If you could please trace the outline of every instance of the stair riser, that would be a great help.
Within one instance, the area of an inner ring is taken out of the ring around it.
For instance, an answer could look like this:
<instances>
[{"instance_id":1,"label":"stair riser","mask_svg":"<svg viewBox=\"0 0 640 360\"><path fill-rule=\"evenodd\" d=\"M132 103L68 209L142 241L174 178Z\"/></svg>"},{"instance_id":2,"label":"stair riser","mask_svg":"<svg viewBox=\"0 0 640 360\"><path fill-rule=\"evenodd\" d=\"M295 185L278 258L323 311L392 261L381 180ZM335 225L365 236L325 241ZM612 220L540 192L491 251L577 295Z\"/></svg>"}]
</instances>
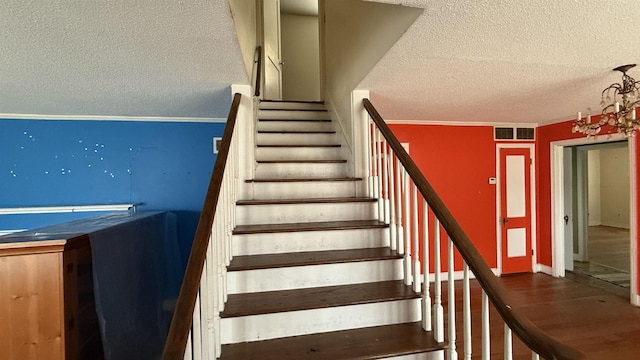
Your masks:
<instances>
[{"instance_id":1,"label":"stair riser","mask_svg":"<svg viewBox=\"0 0 640 360\"><path fill-rule=\"evenodd\" d=\"M282 121L258 121L257 128L258 131L279 131L283 132L288 131L332 131L334 130L332 122L320 121L290 121L284 120Z\"/></svg>"},{"instance_id":2,"label":"stair riser","mask_svg":"<svg viewBox=\"0 0 640 360\"><path fill-rule=\"evenodd\" d=\"M357 262L277 268L228 272L228 294L282 290L287 290L301 288L354 284L401 279L403 275L402 259L367 261Z\"/></svg>"},{"instance_id":3,"label":"stair riser","mask_svg":"<svg viewBox=\"0 0 640 360\"><path fill-rule=\"evenodd\" d=\"M310 145L329 145L339 143L336 135L331 133L327 134L320 133L318 134L304 134L262 133L258 133L256 140L258 145L271 145L275 144L284 145L297 145L301 144Z\"/></svg>"},{"instance_id":4,"label":"stair riser","mask_svg":"<svg viewBox=\"0 0 640 360\"><path fill-rule=\"evenodd\" d=\"M324 147L287 147L283 148L263 147L258 147L256 150L256 160L272 161L277 160L323 160L340 159L341 152L339 147L332 147L328 148Z\"/></svg>"},{"instance_id":5,"label":"stair riser","mask_svg":"<svg viewBox=\"0 0 640 360\"><path fill-rule=\"evenodd\" d=\"M259 110L258 115L258 119L290 119L297 120L295 119L314 120L330 120L330 118L327 111L308 111L286 110Z\"/></svg>"},{"instance_id":6,"label":"stair riser","mask_svg":"<svg viewBox=\"0 0 640 360\"><path fill-rule=\"evenodd\" d=\"M420 299L403 300L355 305L309 310L287 312L231 318L223 318L221 322L221 329L222 343L226 344L269 339L315 333L344 330L353 328L386 325L399 323L419 321L421 317L420 312Z\"/></svg>"},{"instance_id":7,"label":"stair riser","mask_svg":"<svg viewBox=\"0 0 640 360\"><path fill-rule=\"evenodd\" d=\"M310 251L343 250L376 247L384 247L389 245L389 228L379 228L377 229L352 229L346 230L312 231L281 233L253 234L234 235L232 241L233 256L283 253Z\"/></svg>"},{"instance_id":8,"label":"stair riser","mask_svg":"<svg viewBox=\"0 0 640 360\"><path fill-rule=\"evenodd\" d=\"M260 109L264 110L267 109L290 109L311 110L309 109L317 110L321 110L325 109L325 105L322 103L311 103L289 102L262 102L260 105Z\"/></svg>"},{"instance_id":9,"label":"stair riser","mask_svg":"<svg viewBox=\"0 0 640 360\"><path fill-rule=\"evenodd\" d=\"M319 182L257 182L253 183L253 195L252 199L278 199L301 198L308 197L313 198L351 197L356 196L356 182L352 181L321 181Z\"/></svg>"},{"instance_id":10,"label":"stair riser","mask_svg":"<svg viewBox=\"0 0 640 360\"><path fill-rule=\"evenodd\" d=\"M396 360L445 360L445 353L443 349L438 351L407 355L402 356L386 357L383 359Z\"/></svg>"},{"instance_id":11,"label":"stair riser","mask_svg":"<svg viewBox=\"0 0 640 360\"><path fill-rule=\"evenodd\" d=\"M236 221L238 225L261 224L292 223L329 221L370 220L375 218L376 208L377 204L368 202L366 203L359 202L357 203L326 203L304 204L285 204L263 205L248 205L236 206Z\"/></svg>"},{"instance_id":12,"label":"stair riser","mask_svg":"<svg viewBox=\"0 0 640 360\"><path fill-rule=\"evenodd\" d=\"M256 167L255 174L255 178L303 179L324 178L329 177L333 178L346 177L347 174L346 163L258 163Z\"/></svg>"}]
</instances>

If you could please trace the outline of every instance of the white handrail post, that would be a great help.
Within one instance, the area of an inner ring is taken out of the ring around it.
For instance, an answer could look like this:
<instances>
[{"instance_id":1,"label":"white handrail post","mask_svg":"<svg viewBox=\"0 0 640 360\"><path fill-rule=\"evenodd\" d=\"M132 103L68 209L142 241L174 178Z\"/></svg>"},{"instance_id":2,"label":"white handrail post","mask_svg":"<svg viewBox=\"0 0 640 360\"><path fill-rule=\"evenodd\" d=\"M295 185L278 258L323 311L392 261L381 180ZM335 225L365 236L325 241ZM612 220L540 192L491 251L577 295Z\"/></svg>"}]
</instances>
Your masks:
<instances>
[{"instance_id":1,"label":"white handrail post","mask_svg":"<svg viewBox=\"0 0 640 360\"><path fill-rule=\"evenodd\" d=\"M404 239L405 243L404 245L405 249L404 258L404 273L405 285L411 285L412 281L412 272L411 268L412 266L411 231L410 206L409 181L409 177L405 168L402 169L403 188L404 218Z\"/></svg>"},{"instance_id":2,"label":"white handrail post","mask_svg":"<svg viewBox=\"0 0 640 360\"><path fill-rule=\"evenodd\" d=\"M421 270L419 245L420 241L419 236L418 210L417 191L417 186L413 183L413 197L412 201L413 207L413 227L412 225L413 233L413 288L414 292L421 292L421 286L420 282L421 278Z\"/></svg>"},{"instance_id":3,"label":"white handrail post","mask_svg":"<svg viewBox=\"0 0 640 360\"><path fill-rule=\"evenodd\" d=\"M384 212L385 216L384 221L386 224L390 224L391 217L390 212L389 186L389 178L390 172L389 174L388 159L388 148L386 140L383 136L382 138L383 156L383 165L381 168L384 175L383 182L384 186L383 195L384 205L383 203Z\"/></svg>"},{"instance_id":4,"label":"white handrail post","mask_svg":"<svg viewBox=\"0 0 640 360\"><path fill-rule=\"evenodd\" d=\"M377 191L376 195L378 204L378 219L381 221L385 221L386 216L385 212L383 194L383 180L382 157L381 142L382 134L376 126L375 130L376 138L376 148L375 146L376 154L376 161Z\"/></svg>"},{"instance_id":5,"label":"white handrail post","mask_svg":"<svg viewBox=\"0 0 640 360\"><path fill-rule=\"evenodd\" d=\"M389 157L387 160L387 165L389 177L389 192L390 214L389 228L390 236L390 246L391 250L397 250L397 239L396 216L395 189L394 184L395 172L393 163L394 163L395 154L393 153L392 149L389 149Z\"/></svg>"},{"instance_id":6,"label":"white handrail post","mask_svg":"<svg viewBox=\"0 0 640 360\"><path fill-rule=\"evenodd\" d=\"M425 331L432 331L431 301L430 293L429 264L429 226L428 205L426 199L423 202L423 289L422 310L423 322L422 326Z\"/></svg>"},{"instance_id":7,"label":"white handrail post","mask_svg":"<svg viewBox=\"0 0 640 360\"><path fill-rule=\"evenodd\" d=\"M455 300L454 264L454 247L453 242L449 236L448 239L448 261L447 265L448 279L448 335L449 339L448 348L448 360L457 360L458 356L456 348L456 343Z\"/></svg>"},{"instance_id":8,"label":"white handrail post","mask_svg":"<svg viewBox=\"0 0 640 360\"><path fill-rule=\"evenodd\" d=\"M464 343L464 360L471 360L472 356L472 349L471 326L471 317L470 294L469 271L468 265L464 261L463 274L463 325L464 333L463 331Z\"/></svg>"},{"instance_id":9,"label":"white handrail post","mask_svg":"<svg viewBox=\"0 0 640 360\"><path fill-rule=\"evenodd\" d=\"M434 329L434 336L436 341L440 342L444 342L444 313L442 303L442 290L441 267L440 223L437 217L434 222L434 296L435 298L433 307Z\"/></svg>"},{"instance_id":10,"label":"white handrail post","mask_svg":"<svg viewBox=\"0 0 640 360\"><path fill-rule=\"evenodd\" d=\"M504 328L504 360L513 360L513 356L512 352L513 348L512 339L512 332L510 328L505 323Z\"/></svg>"},{"instance_id":11,"label":"white handrail post","mask_svg":"<svg viewBox=\"0 0 640 360\"><path fill-rule=\"evenodd\" d=\"M404 255L405 250L404 247L404 232L402 224L402 214L403 210L402 203L403 194L402 187L402 174L404 170L400 161L396 156L396 206L397 222L396 220L397 228L397 248L399 254Z\"/></svg>"},{"instance_id":12,"label":"white handrail post","mask_svg":"<svg viewBox=\"0 0 640 360\"><path fill-rule=\"evenodd\" d=\"M369 186L369 197L375 197L375 192L373 186L374 182L373 177L374 167L374 163L375 157L374 159L373 140L373 135L372 133L374 125L370 118L367 127L367 150L369 153L369 161L366 162L369 167L367 171L369 178L367 182Z\"/></svg>"},{"instance_id":13,"label":"white handrail post","mask_svg":"<svg viewBox=\"0 0 640 360\"><path fill-rule=\"evenodd\" d=\"M488 296L484 290L482 292L482 355L482 360L490 360L490 326L489 305L489 301Z\"/></svg>"}]
</instances>

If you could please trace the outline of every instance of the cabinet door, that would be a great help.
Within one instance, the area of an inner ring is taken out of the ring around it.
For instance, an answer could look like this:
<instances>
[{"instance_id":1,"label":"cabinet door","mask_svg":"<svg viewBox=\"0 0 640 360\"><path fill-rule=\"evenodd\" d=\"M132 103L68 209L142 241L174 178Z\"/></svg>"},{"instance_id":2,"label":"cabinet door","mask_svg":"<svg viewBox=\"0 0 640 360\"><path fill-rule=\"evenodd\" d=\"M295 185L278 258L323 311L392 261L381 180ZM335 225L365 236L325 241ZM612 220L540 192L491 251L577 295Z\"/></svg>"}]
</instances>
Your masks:
<instances>
[{"instance_id":1,"label":"cabinet door","mask_svg":"<svg viewBox=\"0 0 640 360\"><path fill-rule=\"evenodd\" d=\"M28 360L53 360L64 359L63 301L62 278L62 251L33 253L24 253L24 249L18 251L0 249L0 347L3 359Z\"/></svg>"}]
</instances>

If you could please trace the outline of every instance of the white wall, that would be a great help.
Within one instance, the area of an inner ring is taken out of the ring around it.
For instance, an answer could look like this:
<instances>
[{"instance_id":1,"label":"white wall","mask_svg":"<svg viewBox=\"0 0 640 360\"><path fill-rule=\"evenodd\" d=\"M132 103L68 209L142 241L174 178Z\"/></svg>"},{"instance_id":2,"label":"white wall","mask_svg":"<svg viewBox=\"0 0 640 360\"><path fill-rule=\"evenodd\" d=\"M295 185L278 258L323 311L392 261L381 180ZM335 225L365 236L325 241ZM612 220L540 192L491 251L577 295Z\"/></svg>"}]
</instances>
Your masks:
<instances>
[{"instance_id":1,"label":"white wall","mask_svg":"<svg viewBox=\"0 0 640 360\"><path fill-rule=\"evenodd\" d=\"M601 225L601 217L600 178L600 150L591 150L587 152L588 170L588 226L594 226Z\"/></svg>"},{"instance_id":2,"label":"white wall","mask_svg":"<svg viewBox=\"0 0 640 360\"><path fill-rule=\"evenodd\" d=\"M424 10L405 6L385 4L356 0L320 1L321 13L324 17L323 51L324 55L325 99L335 110L335 114L343 129L349 146L353 146L353 130L351 122L351 93L378 62L405 32Z\"/></svg>"},{"instance_id":3,"label":"white wall","mask_svg":"<svg viewBox=\"0 0 640 360\"><path fill-rule=\"evenodd\" d=\"M289 14L282 13L281 18L281 47L283 64L283 100L321 100L320 91L320 69L319 40L318 17Z\"/></svg>"},{"instance_id":4,"label":"white wall","mask_svg":"<svg viewBox=\"0 0 640 360\"><path fill-rule=\"evenodd\" d=\"M252 75L255 50L257 45L256 26L256 0L228 0L234 23L248 78L253 80L253 73Z\"/></svg>"},{"instance_id":5,"label":"white wall","mask_svg":"<svg viewBox=\"0 0 640 360\"><path fill-rule=\"evenodd\" d=\"M601 221L602 225L626 228L630 228L630 191L629 168L629 159L628 146L623 147L600 149L600 184L601 206Z\"/></svg>"}]
</instances>

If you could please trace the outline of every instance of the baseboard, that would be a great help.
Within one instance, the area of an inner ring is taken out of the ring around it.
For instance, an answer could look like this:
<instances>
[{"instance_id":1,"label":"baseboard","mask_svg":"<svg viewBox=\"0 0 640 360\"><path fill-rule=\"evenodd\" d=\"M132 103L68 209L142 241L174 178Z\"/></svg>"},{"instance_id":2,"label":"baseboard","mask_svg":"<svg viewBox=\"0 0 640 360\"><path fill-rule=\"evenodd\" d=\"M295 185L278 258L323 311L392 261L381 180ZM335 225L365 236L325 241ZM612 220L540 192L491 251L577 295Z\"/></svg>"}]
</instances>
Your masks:
<instances>
[{"instance_id":1,"label":"baseboard","mask_svg":"<svg viewBox=\"0 0 640 360\"><path fill-rule=\"evenodd\" d=\"M0 236L6 235L18 232L25 231L27 230L25 229L17 229L13 230L0 230Z\"/></svg>"},{"instance_id":2,"label":"baseboard","mask_svg":"<svg viewBox=\"0 0 640 360\"><path fill-rule=\"evenodd\" d=\"M553 271L552 267L546 265L540 264L535 264L533 270L534 273L540 272L548 275L553 276Z\"/></svg>"}]
</instances>

